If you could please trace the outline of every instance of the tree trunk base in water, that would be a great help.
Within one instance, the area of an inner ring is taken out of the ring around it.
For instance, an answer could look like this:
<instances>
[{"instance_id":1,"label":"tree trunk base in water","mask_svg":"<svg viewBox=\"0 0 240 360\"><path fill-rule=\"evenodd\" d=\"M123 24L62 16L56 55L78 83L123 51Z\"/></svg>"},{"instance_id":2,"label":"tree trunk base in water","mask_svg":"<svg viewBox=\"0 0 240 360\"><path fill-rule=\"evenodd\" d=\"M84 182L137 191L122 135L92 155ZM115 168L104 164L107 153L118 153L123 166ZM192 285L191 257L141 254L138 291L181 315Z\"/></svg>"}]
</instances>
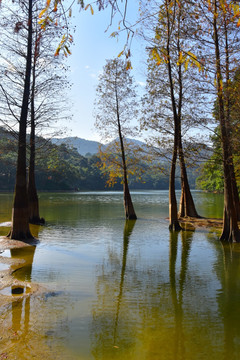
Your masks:
<instances>
[{"instance_id":1,"label":"tree trunk base in water","mask_svg":"<svg viewBox=\"0 0 240 360\"><path fill-rule=\"evenodd\" d=\"M227 232L228 231L223 231L219 239L222 242L230 243L235 242L240 243L240 234L239 230L235 231L234 230Z\"/></svg>"},{"instance_id":2,"label":"tree trunk base in water","mask_svg":"<svg viewBox=\"0 0 240 360\"><path fill-rule=\"evenodd\" d=\"M30 219L29 218L29 223L35 225L43 225L45 224L45 220L44 218L34 217Z\"/></svg>"},{"instance_id":3,"label":"tree trunk base in water","mask_svg":"<svg viewBox=\"0 0 240 360\"><path fill-rule=\"evenodd\" d=\"M136 214L134 214L128 215L127 213L126 218L128 220L136 220L137 218Z\"/></svg>"},{"instance_id":4,"label":"tree trunk base in water","mask_svg":"<svg viewBox=\"0 0 240 360\"><path fill-rule=\"evenodd\" d=\"M30 240L34 238L30 231L29 227L28 214L28 208L22 208L14 207L12 213L12 227L8 235L6 236L10 239L25 241Z\"/></svg>"},{"instance_id":5,"label":"tree trunk base in water","mask_svg":"<svg viewBox=\"0 0 240 360\"><path fill-rule=\"evenodd\" d=\"M29 240L33 240L34 238L30 231L29 232L15 231L13 233L12 229L7 236L10 240L16 240L23 241L25 242Z\"/></svg>"},{"instance_id":6,"label":"tree trunk base in water","mask_svg":"<svg viewBox=\"0 0 240 360\"><path fill-rule=\"evenodd\" d=\"M169 225L169 230L172 231L181 231L182 229L182 228L179 223L178 221L175 221Z\"/></svg>"}]
</instances>

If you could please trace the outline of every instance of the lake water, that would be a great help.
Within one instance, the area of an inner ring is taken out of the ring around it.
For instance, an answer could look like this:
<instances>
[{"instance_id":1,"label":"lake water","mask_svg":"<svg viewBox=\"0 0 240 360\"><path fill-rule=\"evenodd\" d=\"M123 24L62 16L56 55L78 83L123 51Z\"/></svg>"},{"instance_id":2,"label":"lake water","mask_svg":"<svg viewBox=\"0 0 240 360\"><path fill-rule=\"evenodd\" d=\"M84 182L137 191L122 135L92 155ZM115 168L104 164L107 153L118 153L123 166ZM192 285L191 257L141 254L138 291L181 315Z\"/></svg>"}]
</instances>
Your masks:
<instances>
[{"instance_id":1,"label":"lake water","mask_svg":"<svg viewBox=\"0 0 240 360\"><path fill-rule=\"evenodd\" d=\"M139 191L132 194L133 201L138 218L136 222L124 222L122 193L113 192L100 192L40 194L41 215L46 219L46 226L31 228L41 242L35 247L10 251L5 257L25 259L26 264L13 274L16 279L41 284L46 290L38 295L19 297L11 304L1 309L1 323L10 333L6 336L0 334L0 359L49 359L86 360L90 359L103 360L117 359L126 360L152 360L239 359L240 349L240 245L224 246L218 241L218 233L205 229L168 233L168 191ZM199 214L208 217L222 217L222 195L201 193L196 191L194 197ZM0 223L7 222L11 217L12 194L0 194ZM5 226L0 228L0 235L5 235L9 229Z\"/></svg>"}]
</instances>

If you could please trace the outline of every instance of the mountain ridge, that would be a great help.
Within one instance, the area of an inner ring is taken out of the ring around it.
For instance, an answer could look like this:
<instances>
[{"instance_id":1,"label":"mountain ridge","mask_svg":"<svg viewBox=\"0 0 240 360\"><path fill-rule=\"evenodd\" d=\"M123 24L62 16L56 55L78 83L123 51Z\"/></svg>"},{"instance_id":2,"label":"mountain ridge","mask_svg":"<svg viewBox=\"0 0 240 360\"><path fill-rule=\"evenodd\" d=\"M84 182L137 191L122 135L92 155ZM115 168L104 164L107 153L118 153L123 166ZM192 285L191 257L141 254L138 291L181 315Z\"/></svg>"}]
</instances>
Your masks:
<instances>
[{"instance_id":1,"label":"mountain ridge","mask_svg":"<svg viewBox=\"0 0 240 360\"><path fill-rule=\"evenodd\" d=\"M105 145L100 142L92 140L89 140L75 136L75 137L54 138L51 139L52 143L56 145L59 145L64 144L77 149L78 153L83 156L97 154L100 146L104 148L109 144L105 144ZM139 145L145 144L139 140L132 139L128 138L128 140L135 143Z\"/></svg>"}]
</instances>

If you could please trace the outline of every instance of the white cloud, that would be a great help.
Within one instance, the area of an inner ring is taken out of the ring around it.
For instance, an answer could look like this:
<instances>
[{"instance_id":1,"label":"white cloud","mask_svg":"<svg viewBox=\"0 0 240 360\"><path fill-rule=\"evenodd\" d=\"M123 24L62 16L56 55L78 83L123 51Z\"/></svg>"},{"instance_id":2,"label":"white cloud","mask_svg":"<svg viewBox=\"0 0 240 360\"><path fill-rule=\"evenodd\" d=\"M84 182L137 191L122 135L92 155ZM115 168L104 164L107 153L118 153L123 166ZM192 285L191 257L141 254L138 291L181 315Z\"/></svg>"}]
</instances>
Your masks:
<instances>
[{"instance_id":1,"label":"white cloud","mask_svg":"<svg viewBox=\"0 0 240 360\"><path fill-rule=\"evenodd\" d=\"M138 85L142 86L140 87L145 87L146 85L146 83L141 81L136 82L138 83Z\"/></svg>"}]
</instances>

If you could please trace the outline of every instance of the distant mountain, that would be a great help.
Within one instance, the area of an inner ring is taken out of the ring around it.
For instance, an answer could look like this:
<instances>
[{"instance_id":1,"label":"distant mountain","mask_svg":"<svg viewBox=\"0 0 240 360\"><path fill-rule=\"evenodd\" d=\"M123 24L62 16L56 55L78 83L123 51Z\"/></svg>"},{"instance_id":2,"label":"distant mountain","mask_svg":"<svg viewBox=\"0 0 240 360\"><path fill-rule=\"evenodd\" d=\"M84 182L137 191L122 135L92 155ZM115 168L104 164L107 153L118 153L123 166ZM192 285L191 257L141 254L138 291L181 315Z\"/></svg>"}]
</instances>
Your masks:
<instances>
[{"instance_id":1,"label":"distant mountain","mask_svg":"<svg viewBox=\"0 0 240 360\"><path fill-rule=\"evenodd\" d=\"M59 145L61 144L65 144L69 146L70 147L76 148L79 154L83 156L87 154L91 154L92 155L97 153L100 145L102 144L96 141L87 140L82 138L76 137L67 137L65 138L54 138L51 140L53 144Z\"/></svg>"},{"instance_id":2,"label":"distant mountain","mask_svg":"<svg viewBox=\"0 0 240 360\"><path fill-rule=\"evenodd\" d=\"M69 146L70 147L76 148L79 154L83 156L87 154L92 155L98 153L99 147L101 145L104 149L104 145L99 142L95 141L88 140L77 137L67 137L65 138L54 138L51 140L53 144L59 145L61 144L65 144ZM143 145L144 143L138 140L132 139L126 139L130 142L135 144L136 145Z\"/></svg>"}]
</instances>

